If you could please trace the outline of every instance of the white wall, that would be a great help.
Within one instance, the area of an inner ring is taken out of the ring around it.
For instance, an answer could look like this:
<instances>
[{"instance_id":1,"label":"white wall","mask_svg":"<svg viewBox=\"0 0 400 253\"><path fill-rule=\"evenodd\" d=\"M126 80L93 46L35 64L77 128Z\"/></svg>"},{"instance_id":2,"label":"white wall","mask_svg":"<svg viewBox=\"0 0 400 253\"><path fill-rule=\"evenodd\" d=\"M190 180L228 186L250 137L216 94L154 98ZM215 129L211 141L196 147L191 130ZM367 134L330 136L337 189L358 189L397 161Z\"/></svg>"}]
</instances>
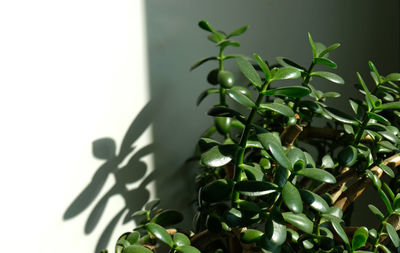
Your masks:
<instances>
[{"instance_id":1,"label":"white wall","mask_svg":"<svg viewBox=\"0 0 400 253\"><path fill-rule=\"evenodd\" d=\"M119 154L122 141L136 147L132 154L151 142L151 128L139 122L134 123L143 133L138 140L133 139L136 133L130 132L131 139L125 137L132 122L149 100L144 15L144 2L137 0L70 0L66 1L44 0L0 1L0 108L1 122L0 126L1 154L0 198L1 252L19 251L44 253L81 252L93 252L101 236L109 222L126 206L124 197L136 191L135 179L129 180L128 189L110 190L117 178L110 172L117 167L123 168L124 163L130 160L130 155L124 154L125 161L104 166L105 160L95 158L92 152L92 142L105 137L114 139ZM128 212L125 208L112 235L112 245L115 241L115 236L132 228L133 222L122 226L122 220ZM106 152L103 156L110 155L112 142L101 141L96 143L97 152ZM95 176L94 181L86 191L85 199L89 206L78 200L78 204L67 209ZM148 164L145 173L150 173L152 158L147 154L141 159ZM153 188L151 184L139 189L146 200L149 194L147 190ZM102 213L102 197L109 200ZM96 213L93 207L100 203ZM103 188L98 194L95 188ZM93 217L88 221L90 213Z\"/></svg>"}]
</instances>

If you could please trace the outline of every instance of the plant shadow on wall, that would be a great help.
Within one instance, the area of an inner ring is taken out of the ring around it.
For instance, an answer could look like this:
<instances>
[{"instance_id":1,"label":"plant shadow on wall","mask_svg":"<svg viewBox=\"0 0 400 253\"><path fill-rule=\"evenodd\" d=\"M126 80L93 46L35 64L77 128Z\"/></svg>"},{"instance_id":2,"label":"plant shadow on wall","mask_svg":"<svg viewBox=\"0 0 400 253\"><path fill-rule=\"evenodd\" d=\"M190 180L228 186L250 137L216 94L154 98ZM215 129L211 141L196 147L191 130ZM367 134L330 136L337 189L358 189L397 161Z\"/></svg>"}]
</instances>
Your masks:
<instances>
[{"instance_id":1,"label":"plant shadow on wall","mask_svg":"<svg viewBox=\"0 0 400 253\"><path fill-rule=\"evenodd\" d=\"M144 107L130 125L122 141L119 151L117 151L116 142L110 138L103 138L93 141L93 155L97 158L105 161L96 171L93 176L91 181L82 191L68 207L63 216L63 220L69 220L79 215L88 208L96 199L99 195L108 177L114 177L115 181L114 185L98 200L88 217L84 228L85 234L89 234L93 232L102 217L108 202L112 197L119 195L123 198L125 205L114 217L110 219L97 243L95 252L99 252L106 247L115 228L120 219L125 224L132 220L132 214L139 209L149 200L150 194L146 187L150 182L154 180L153 172L145 176L148 168L143 158L153 153L153 144L149 144L139 149L135 145L135 143L151 124L153 118L155 111L153 100ZM128 185L139 181L142 180L138 186L132 189Z\"/></svg>"}]
</instances>

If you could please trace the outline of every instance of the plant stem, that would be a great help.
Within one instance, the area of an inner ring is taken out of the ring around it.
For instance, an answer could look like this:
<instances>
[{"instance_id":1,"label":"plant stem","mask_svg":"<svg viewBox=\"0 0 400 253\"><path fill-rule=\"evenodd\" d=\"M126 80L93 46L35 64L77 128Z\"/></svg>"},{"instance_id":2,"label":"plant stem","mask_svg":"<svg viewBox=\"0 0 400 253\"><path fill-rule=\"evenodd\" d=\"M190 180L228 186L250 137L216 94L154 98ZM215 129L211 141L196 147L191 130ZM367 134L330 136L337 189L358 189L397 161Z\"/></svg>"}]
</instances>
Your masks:
<instances>
[{"instance_id":1,"label":"plant stem","mask_svg":"<svg viewBox=\"0 0 400 253\"><path fill-rule=\"evenodd\" d=\"M226 89L220 85L220 89L219 93L220 97L220 105L222 106L226 106L226 98L225 100ZM222 48L220 48L219 57L218 59L219 63L219 71L223 71L224 69L224 49Z\"/></svg>"}]
</instances>

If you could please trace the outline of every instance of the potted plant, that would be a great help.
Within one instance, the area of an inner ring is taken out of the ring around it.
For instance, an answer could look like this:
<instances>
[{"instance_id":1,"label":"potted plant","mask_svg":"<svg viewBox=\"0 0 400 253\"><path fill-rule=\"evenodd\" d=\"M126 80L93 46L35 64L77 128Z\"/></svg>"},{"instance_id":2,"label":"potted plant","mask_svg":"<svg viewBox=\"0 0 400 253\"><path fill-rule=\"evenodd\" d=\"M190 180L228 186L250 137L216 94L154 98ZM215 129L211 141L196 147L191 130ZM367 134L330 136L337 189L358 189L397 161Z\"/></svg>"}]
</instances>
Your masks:
<instances>
[{"instance_id":1,"label":"potted plant","mask_svg":"<svg viewBox=\"0 0 400 253\"><path fill-rule=\"evenodd\" d=\"M197 105L210 95L218 96L220 101L207 112L213 119L213 123L204 133L198 143L196 151L201 167L196 178L196 212L193 230L178 229L175 225L184 218L178 211L158 209L159 200L148 202L143 210L136 212L133 216L141 216L144 220L133 231L122 235L116 245L116 252L129 253L155 252L159 246L165 247L159 251L190 253L203 252L399 252L400 241L397 231L400 227L400 190L395 169L400 163L399 145L400 87L400 73L380 74L372 62L368 63L371 76L367 84L358 72L358 87L363 99L347 98L352 112L348 114L326 104L326 100L331 100L342 95L334 91L324 92L318 89L318 80L325 79L340 86L345 82L340 76L325 69L336 69L338 65L329 58L329 54L339 47L338 43L328 46L315 41L308 35L312 53L310 66L304 67L286 58L278 57L274 66L255 53L252 58L239 55L224 54L227 48L241 46L231 38L242 35L247 29L247 25L227 34L217 30L204 20L199 22L199 26L208 33L208 37L219 49L218 55L204 58L192 66L192 70L207 62L216 62L218 67L208 72L207 81L212 86L199 95ZM376 217L378 227L349 227L350 207L369 185L374 188L383 204L383 209L369 203L368 208ZM224 63L229 60L234 60L247 81L241 86L235 83L234 75L225 68ZM381 179L383 175L391 180L385 183ZM289 86L285 80L291 80Z\"/></svg>"}]
</instances>

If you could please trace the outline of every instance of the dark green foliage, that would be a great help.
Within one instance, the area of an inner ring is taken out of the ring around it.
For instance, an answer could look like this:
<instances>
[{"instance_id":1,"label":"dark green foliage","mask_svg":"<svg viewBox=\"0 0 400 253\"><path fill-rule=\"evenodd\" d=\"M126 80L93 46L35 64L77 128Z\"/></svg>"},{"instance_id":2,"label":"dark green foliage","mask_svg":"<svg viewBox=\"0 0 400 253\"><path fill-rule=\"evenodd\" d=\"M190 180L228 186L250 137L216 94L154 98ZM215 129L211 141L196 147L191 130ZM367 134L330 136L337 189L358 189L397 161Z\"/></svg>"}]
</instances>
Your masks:
<instances>
[{"instance_id":1,"label":"dark green foliage","mask_svg":"<svg viewBox=\"0 0 400 253\"><path fill-rule=\"evenodd\" d=\"M400 73L392 73L382 76L372 62L367 63L372 75L369 82L356 72L361 100L354 98L348 100L352 113L337 110L335 103L327 103L342 95L334 90L321 92L318 87L321 78L335 84L344 84L344 80L337 74L332 72L339 66L328 56L341 45L337 43L328 46L314 41L309 33L308 38L312 53L309 66L304 67L292 60L284 57L276 58L277 65L271 65L257 53L252 58L241 55L224 55L228 47L240 47L239 43L230 38L244 34L248 27L244 26L229 33L220 32L204 20L199 22L199 27L208 33L208 38L218 48L219 54L202 59L192 66L192 70L204 64L217 63L217 67L212 67L206 79L210 87L200 94L197 105L211 94L219 97L218 103L210 108L208 113L213 119L213 124L204 133L198 143L196 152L201 168L196 178L197 203L194 224L196 235L167 230L163 227L171 227L183 219L178 211L157 209L158 201L149 202L142 211L135 212L134 216L145 217L134 232L123 234L117 242L116 253L152 252L144 246L157 246L158 241L168 246L171 252L193 253L202 252L231 252L240 248L260 252L399 252L400 240L396 230L399 226L398 217L400 213L400 177L396 167L400 162L399 148L400 106ZM349 230L350 206L369 185L373 186L383 205L376 205L372 202L363 208L372 212L378 222L376 229L363 226ZM233 73L226 69L224 63L233 58L241 73L247 81L239 86L235 81ZM383 173L393 180L388 185L381 178ZM281 80L290 80L290 86L282 85ZM315 121L319 122L324 127L316 127Z\"/></svg>"}]
</instances>

